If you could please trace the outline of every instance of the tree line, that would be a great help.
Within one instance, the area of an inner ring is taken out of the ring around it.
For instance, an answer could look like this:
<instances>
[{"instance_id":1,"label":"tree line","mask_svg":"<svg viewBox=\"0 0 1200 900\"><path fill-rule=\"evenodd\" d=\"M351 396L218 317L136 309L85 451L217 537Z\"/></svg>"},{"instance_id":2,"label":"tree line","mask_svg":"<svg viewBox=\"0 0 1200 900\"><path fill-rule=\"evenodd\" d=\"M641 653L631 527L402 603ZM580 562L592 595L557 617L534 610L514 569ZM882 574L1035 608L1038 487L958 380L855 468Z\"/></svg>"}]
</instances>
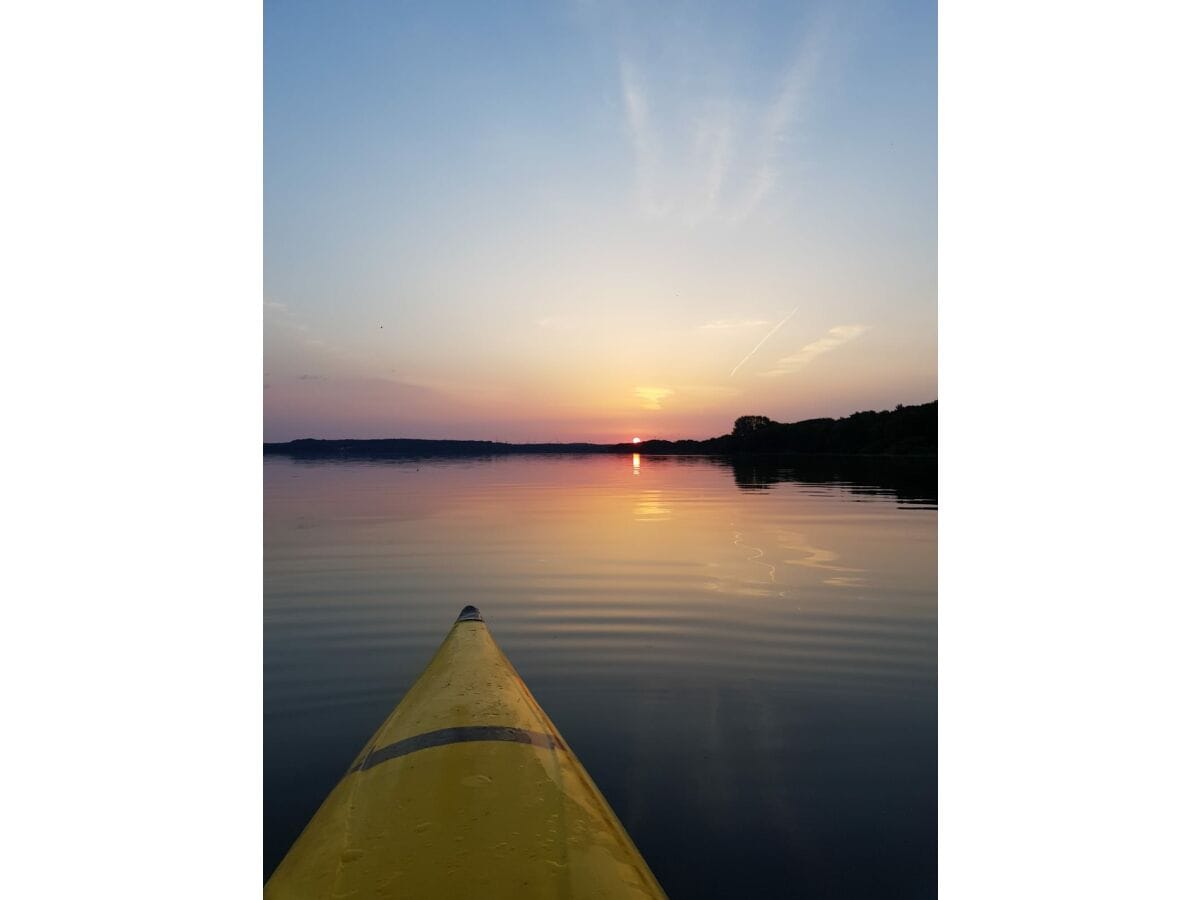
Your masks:
<instances>
[{"instance_id":1,"label":"tree line","mask_svg":"<svg viewBox=\"0 0 1200 900\"><path fill-rule=\"evenodd\" d=\"M819 418L784 424L761 415L739 416L729 434L701 440L650 440L637 444L542 443L522 444L485 441L401 439L337 440L302 439L284 443L266 443L263 452L309 458L345 458L349 457L400 458L451 456L492 456L519 453L624 453L635 451L650 454L697 454L716 455L766 453L932 457L937 455L937 401L915 406L898 405L893 411L862 411L843 418Z\"/></svg>"},{"instance_id":2,"label":"tree line","mask_svg":"<svg viewBox=\"0 0 1200 900\"><path fill-rule=\"evenodd\" d=\"M783 424L761 415L745 415L738 418L729 434L700 441L648 441L640 445L643 452L756 453L775 453L932 456L937 455L937 401L911 406L900 405L889 411L863 411L841 418L818 418Z\"/></svg>"}]
</instances>

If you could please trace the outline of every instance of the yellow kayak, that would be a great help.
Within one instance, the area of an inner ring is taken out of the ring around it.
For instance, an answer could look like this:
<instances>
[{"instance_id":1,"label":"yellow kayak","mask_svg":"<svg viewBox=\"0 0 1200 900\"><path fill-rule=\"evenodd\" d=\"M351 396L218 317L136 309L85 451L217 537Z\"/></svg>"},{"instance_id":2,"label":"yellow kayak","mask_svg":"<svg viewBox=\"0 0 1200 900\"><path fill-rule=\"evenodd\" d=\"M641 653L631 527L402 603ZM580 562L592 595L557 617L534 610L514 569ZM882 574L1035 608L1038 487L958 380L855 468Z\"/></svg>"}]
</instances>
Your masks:
<instances>
[{"instance_id":1,"label":"yellow kayak","mask_svg":"<svg viewBox=\"0 0 1200 900\"><path fill-rule=\"evenodd\" d=\"M363 749L284 858L264 888L267 898L660 898L666 896L608 804L496 643L475 606L465 607L425 671Z\"/></svg>"}]
</instances>

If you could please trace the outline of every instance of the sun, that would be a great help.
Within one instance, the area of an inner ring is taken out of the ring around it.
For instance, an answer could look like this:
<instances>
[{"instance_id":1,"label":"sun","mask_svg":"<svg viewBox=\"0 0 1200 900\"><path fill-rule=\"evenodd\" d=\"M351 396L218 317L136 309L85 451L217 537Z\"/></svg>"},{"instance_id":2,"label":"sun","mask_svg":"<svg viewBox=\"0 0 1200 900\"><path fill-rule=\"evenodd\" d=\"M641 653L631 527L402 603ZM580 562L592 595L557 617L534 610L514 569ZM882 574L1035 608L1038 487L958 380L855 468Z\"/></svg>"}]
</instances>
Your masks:
<instances>
[{"instance_id":1,"label":"sun","mask_svg":"<svg viewBox=\"0 0 1200 900\"><path fill-rule=\"evenodd\" d=\"M634 437L633 436L632 441L633 444L637 444L641 443L641 441L640 437Z\"/></svg>"}]
</instances>

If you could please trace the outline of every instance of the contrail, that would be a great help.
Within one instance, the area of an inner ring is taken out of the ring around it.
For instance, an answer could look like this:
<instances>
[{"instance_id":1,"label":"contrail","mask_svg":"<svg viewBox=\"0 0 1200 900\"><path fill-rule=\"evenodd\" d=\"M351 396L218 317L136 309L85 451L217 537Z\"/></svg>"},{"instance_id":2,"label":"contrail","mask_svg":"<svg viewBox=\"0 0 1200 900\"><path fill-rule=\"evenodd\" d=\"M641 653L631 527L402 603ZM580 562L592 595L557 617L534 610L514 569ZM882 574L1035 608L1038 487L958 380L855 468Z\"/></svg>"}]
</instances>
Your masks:
<instances>
[{"instance_id":1,"label":"contrail","mask_svg":"<svg viewBox=\"0 0 1200 900\"><path fill-rule=\"evenodd\" d=\"M800 306L798 305L795 309L781 320L767 335L762 338L759 342L730 372L731 377L760 349L771 336L798 312Z\"/></svg>"}]
</instances>

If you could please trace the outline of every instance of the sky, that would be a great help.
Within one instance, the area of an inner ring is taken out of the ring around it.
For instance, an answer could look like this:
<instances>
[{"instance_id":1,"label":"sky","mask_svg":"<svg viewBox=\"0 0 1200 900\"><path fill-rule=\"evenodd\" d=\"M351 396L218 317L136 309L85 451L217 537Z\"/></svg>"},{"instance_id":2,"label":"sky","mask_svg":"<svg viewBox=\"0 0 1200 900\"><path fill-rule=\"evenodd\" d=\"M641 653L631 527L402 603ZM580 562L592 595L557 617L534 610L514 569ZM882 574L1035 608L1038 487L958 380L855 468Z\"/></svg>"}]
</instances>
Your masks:
<instances>
[{"instance_id":1,"label":"sky","mask_svg":"<svg viewBox=\"0 0 1200 900\"><path fill-rule=\"evenodd\" d=\"M264 26L264 430L266 439L395 437L604 442L724 435L741 414L791 421L931 401L937 397L937 25L935 2L638 3L570 2L492 3L267 2Z\"/></svg>"}]
</instances>

